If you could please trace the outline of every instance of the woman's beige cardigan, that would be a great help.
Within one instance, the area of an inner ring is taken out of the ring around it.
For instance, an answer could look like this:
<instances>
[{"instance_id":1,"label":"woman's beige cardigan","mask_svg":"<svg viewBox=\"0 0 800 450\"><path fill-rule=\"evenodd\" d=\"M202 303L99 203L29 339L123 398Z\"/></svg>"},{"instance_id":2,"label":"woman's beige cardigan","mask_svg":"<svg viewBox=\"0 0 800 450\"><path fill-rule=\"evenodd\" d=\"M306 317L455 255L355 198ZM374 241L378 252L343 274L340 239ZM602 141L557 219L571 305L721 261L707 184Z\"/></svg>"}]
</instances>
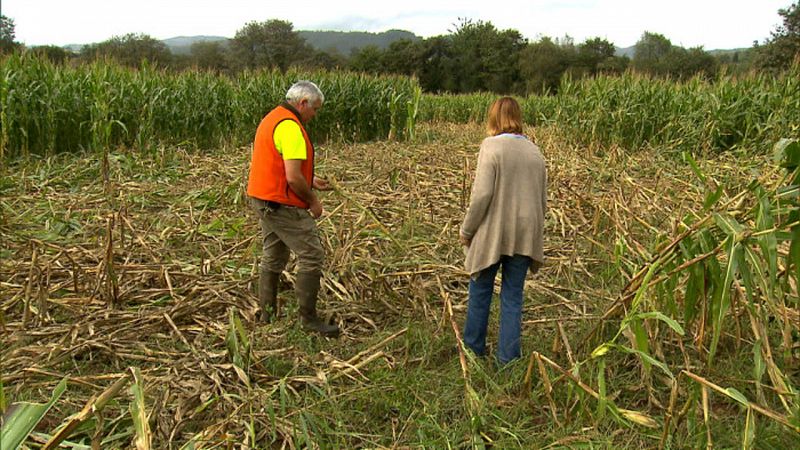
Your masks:
<instances>
[{"instance_id":1,"label":"woman's beige cardigan","mask_svg":"<svg viewBox=\"0 0 800 450\"><path fill-rule=\"evenodd\" d=\"M505 134L484 139L480 147L477 169L469 206L460 230L462 236L472 241L467 250L465 265L468 272L473 275L499 261L502 255L524 255L532 258L531 271L535 273L544 262L543 247L543 232L546 209L546 190L547 178L545 161L537 145L520 135Z\"/></svg>"}]
</instances>

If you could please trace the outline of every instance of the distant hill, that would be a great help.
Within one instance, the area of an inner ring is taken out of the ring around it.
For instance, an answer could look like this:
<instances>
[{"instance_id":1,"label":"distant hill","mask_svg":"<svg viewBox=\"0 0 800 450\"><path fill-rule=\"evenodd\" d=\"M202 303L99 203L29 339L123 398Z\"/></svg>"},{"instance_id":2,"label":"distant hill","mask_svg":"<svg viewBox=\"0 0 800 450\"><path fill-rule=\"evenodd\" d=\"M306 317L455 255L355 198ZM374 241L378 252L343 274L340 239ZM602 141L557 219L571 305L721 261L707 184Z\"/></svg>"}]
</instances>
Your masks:
<instances>
[{"instance_id":1,"label":"distant hill","mask_svg":"<svg viewBox=\"0 0 800 450\"><path fill-rule=\"evenodd\" d=\"M734 49L724 49L708 50L708 53L715 56L727 55L740 54L745 54L750 52L753 48L738 48Z\"/></svg>"},{"instance_id":2,"label":"distant hill","mask_svg":"<svg viewBox=\"0 0 800 450\"><path fill-rule=\"evenodd\" d=\"M340 31L299 31L299 34L313 47L318 50L329 52L334 49L339 53L346 56L350 55L353 49L360 49L364 47L372 45L382 49L388 48L391 43L399 40L406 39L416 41L422 38L408 31L400 30L388 30L388 31L377 33L353 31L346 32Z\"/></svg>"},{"instance_id":3,"label":"distant hill","mask_svg":"<svg viewBox=\"0 0 800 450\"><path fill-rule=\"evenodd\" d=\"M393 42L404 39L415 41L423 39L410 31L400 30L390 30L378 33L355 31L306 31L302 30L298 32L314 49L329 52L335 51L345 56L349 56L353 49L360 49L367 46L372 45L385 50ZM178 55L189 54L191 45L196 42L216 42L221 41L226 43L231 39L226 37L200 35L198 36L180 36L162 40L172 53ZM745 53L750 49L744 48L737 49L724 49L706 50L711 54L717 56L725 54ZM628 47L616 47L615 55L633 58L635 51L635 46ZM72 44L62 47L74 52L79 52L84 45Z\"/></svg>"},{"instance_id":4,"label":"distant hill","mask_svg":"<svg viewBox=\"0 0 800 450\"><path fill-rule=\"evenodd\" d=\"M631 47L619 48L621 47L616 47L615 52L615 56L622 57L622 56L626 56L630 58L633 58L635 51L635 46L629 46Z\"/></svg>"},{"instance_id":5,"label":"distant hill","mask_svg":"<svg viewBox=\"0 0 800 450\"><path fill-rule=\"evenodd\" d=\"M191 49L191 45L198 42L219 42L221 41L227 44L229 38L218 36L206 36L203 35L199 36L183 36L175 37L163 40L162 41L170 50L173 54L180 55L188 55Z\"/></svg>"},{"instance_id":6,"label":"distant hill","mask_svg":"<svg viewBox=\"0 0 800 450\"><path fill-rule=\"evenodd\" d=\"M341 31L301 31L297 31L314 49L330 52L335 51L348 57L353 49L360 49L366 46L373 45L381 49L387 49L392 42L404 39L415 40L421 40L422 38L409 31L399 30L393 30L377 33L354 31L345 32ZM197 42L223 42L227 44L230 38L219 36L198 35L200 36L180 36L162 40L172 53L178 55L186 55L190 53L191 45ZM83 44L72 44L62 47L74 52L80 52Z\"/></svg>"},{"instance_id":7,"label":"distant hill","mask_svg":"<svg viewBox=\"0 0 800 450\"><path fill-rule=\"evenodd\" d=\"M199 36L182 36L166 39L161 41L166 45L173 54L180 55L188 55L190 52L191 45L197 42L209 42L222 41L227 44L228 38L219 36L207 36L201 35ZM72 52L79 53L84 45L85 44L71 44L63 46L63 48Z\"/></svg>"},{"instance_id":8,"label":"distant hill","mask_svg":"<svg viewBox=\"0 0 800 450\"><path fill-rule=\"evenodd\" d=\"M724 55L743 54L747 53L751 49L747 48L738 48L734 49L723 49L705 50L710 54L718 57ZM617 47L615 51L615 56L626 56L633 59L635 52L635 46L631 46L623 48Z\"/></svg>"},{"instance_id":9,"label":"distant hill","mask_svg":"<svg viewBox=\"0 0 800 450\"><path fill-rule=\"evenodd\" d=\"M297 32L315 49L330 52L334 50L343 55L348 56L353 49L358 49L371 45L384 49L388 48L390 44L401 39L420 40L421 38L410 32L402 30L390 30L380 33L376 33L352 31L348 32L336 31L301 31ZM229 38L218 36L180 36L162 40L173 54L189 54L192 44L199 42L210 42L229 41Z\"/></svg>"}]
</instances>

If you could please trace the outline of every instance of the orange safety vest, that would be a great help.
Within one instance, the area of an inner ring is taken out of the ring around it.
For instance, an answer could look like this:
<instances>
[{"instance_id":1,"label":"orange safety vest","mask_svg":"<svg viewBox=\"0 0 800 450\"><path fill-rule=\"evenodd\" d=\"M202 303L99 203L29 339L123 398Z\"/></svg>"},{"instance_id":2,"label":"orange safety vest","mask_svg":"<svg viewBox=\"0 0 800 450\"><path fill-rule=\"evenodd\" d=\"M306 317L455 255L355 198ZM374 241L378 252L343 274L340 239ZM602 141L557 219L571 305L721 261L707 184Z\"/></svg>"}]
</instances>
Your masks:
<instances>
[{"instance_id":1,"label":"orange safety vest","mask_svg":"<svg viewBox=\"0 0 800 450\"><path fill-rule=\"evenodd\" d=\"M291 190L287 181L283 156L277 151L274 140L274 132L279 123L285 120L295 121L300 127L305 141L307 152L306 160L302 162L301 171L310 189L311 188L314 174L314 149L307 133L300 120L296 110L286 103L274 109L264 117L258 126L254 142L247 191L248 195L259 199L307 209L309 205Z\"/></svg>"}]
</instances>

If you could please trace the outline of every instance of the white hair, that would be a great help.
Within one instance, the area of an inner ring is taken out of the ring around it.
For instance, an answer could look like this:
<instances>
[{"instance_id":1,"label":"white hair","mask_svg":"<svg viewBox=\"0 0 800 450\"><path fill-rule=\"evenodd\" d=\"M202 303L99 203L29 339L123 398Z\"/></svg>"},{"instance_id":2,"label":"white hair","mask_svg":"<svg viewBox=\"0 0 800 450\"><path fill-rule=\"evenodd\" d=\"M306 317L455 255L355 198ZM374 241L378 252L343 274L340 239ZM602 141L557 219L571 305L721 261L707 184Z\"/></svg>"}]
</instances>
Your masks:
<instances>
[{"instance_id":1,"label":"white hair","mask_svg":"<svg viewBox=\"0 0 800 450\"><path fill-rule=\"evenodd\" d=\"M290 87L286 94L286 100L291 103L296 103L306 99L313 103L317 101L324 102L324 95L317 85L310 81L306 80L300 80Z\"/></svg>"}]
</instances>

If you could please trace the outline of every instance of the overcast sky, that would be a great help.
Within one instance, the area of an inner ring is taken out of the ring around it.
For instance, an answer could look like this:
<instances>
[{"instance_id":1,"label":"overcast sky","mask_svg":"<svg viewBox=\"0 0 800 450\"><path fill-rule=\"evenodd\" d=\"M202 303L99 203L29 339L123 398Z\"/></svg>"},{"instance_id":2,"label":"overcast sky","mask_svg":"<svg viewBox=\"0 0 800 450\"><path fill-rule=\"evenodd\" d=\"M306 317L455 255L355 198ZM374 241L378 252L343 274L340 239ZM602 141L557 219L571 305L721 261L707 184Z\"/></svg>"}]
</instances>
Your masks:
<instances>
[{"instance_id":1,"label":"overcast sky","mask_svg":"<svg viewBox=\"0 0 800 450\"><path fill-rule=\"evenodd\" d=\"M2 14L13 19L16 27L16 40L30 46L80 44L103 41L115 35L143 33L159 39L181 36L208 35L231 37L248 22L275 19L288 20L298 30L384 31L390 29L404 29L423 37L447 34L462 17L492 22L499 29L515 28L531 41L543 36L557 37L572 36L577 44L590 37L602 37L621 47L633 46L645 31L660 33L677 45L688 47L703 46L706 50L750 47L755 39L761 43L782 20L777 11L790 5L792 0L508 0L501 1L449 0L444 1L420 0L304 0L298 1L254 0L0 0Z\"/></svg>"}]
</instances>

